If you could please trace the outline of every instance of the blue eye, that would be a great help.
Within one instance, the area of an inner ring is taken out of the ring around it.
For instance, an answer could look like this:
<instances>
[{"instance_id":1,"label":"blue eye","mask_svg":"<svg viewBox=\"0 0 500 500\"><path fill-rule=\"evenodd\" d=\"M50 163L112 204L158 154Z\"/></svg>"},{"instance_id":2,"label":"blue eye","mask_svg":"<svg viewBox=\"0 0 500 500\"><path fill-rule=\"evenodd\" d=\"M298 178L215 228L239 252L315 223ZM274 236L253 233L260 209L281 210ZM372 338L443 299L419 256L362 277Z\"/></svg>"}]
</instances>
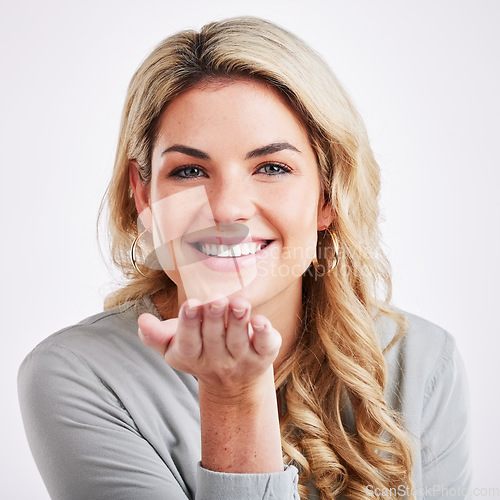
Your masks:
<instances>
[{"instance_id":1,"label":"blue eye","mask_svg":"<svg viewBox=\"0 0 500 500\"><path fill-rule=\"evenodd\" d=\"M206 175L201 167L194 165L188 165L181 167L177 168L170 173L168 177L173 177L182 179L186 179L202 177L206 177Z\"/></svg>"},{"instance_id":2,"label":"blue eye","mask_svg":"<svg viewBox=\"0 0 500 500\"><path fill-rule=\"evenodd\" d=\"M262 173L269 176L277 176L292 172L289 168L284 164L277 162L270 162L259 165L258 172Z\"/></svg>"}]
</instances>

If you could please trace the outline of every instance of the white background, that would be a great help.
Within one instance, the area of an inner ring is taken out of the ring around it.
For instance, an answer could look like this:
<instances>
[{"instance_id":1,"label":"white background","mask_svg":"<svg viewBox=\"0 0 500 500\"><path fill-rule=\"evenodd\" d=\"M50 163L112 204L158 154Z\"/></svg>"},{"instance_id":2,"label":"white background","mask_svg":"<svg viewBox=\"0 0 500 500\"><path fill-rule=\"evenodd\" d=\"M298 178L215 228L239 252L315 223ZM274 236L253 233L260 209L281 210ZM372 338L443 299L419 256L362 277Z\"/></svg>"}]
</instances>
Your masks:
<instances>
[{"instance_id":1,"label":"white background","mask_svg":"<svg viewBox=\"0 0 500 500\"><path fill-rule=\"evenodd\" d=\"M30 454L21 423L16 390L17 368L28 351L50 333L101 310L103 297L114 285L96 244L96 216L112 167L122 105L129 79L146 54L165 36L184 28L199 28L208 21L235 15L249 14L267 18L297 33L324 56L350 92L365 119L383 175L383 235L394 270L394 300L397 305L436 322L455 335L468 369L472 392L475 487L500 487L498 476L499 368L499 235L500 99L500 2L495 0L343 1L286 1L254 0L246 4L230 1L88 0L84 2L0 0L0 146L2 222L1 269L2 346L0 367L2 395L0 465L2 498L15 499L48 499Z\"/></svg>"}]
</instances>

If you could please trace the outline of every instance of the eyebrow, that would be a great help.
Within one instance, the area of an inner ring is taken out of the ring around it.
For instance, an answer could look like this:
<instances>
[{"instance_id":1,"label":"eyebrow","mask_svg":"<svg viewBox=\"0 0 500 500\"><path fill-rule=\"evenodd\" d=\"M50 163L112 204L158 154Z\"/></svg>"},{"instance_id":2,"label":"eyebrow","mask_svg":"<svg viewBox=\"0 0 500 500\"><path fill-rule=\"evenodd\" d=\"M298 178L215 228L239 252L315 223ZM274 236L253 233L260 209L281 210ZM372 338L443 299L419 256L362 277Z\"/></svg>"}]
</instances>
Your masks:
<instances>
[{"instance_id":1,"label":"eyebrow","mask_svg":"<svg viewBox=\"0 0 500 500\"><path fill-rule=\"evenodd\" d=\"M298 149L289 143L287 142L276 142L254 150L249 152L244 159L250 159L264 156L285 150L289 150L294 151L300 153Z\"/></svg>"},{"instance_id":2,"label":"eyebrow","mask_svg":"<svg viewBox=\"0 0 500 500\"><path fill-rule=\"evenodd\" d=\"M300 153L302 152L288 142L276 142L253 150L246 154L245 160L261 157L285 150L289 150ZM178 152L194 158L205 160L210 160L210 156L206 153L198 149L178 144L170 147L164 150L161 155L162 156L167 153L172 152Z\"/></svg>"},{"instance_id":3,"label":"eyebrow","mask_svg":"<svg viewBox=\"0 0 500 500\"><path fill-rule=\"evenodd\" d=\"M182 145L173 145L162 152L161 156L169 152L177 152L199 159L206 160L210 160L209 155L202 151L195 148L190 147Z\"/></svg>"}]
</instances>

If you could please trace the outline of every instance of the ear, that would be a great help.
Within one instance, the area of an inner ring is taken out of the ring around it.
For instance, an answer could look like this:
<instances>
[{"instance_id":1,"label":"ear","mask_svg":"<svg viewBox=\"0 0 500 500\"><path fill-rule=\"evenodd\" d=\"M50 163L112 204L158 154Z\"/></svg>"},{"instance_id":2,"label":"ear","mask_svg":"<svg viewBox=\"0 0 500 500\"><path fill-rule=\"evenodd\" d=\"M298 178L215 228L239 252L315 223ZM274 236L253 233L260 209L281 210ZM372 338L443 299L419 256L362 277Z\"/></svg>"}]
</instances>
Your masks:
<instances>
[{"instance_id":1,"label":"ear","mask_svg":"<svg viewBox=\"0 0 500 500\"><path fill-rule=\"evenodd\" d=\"M129 179L132 190L133 190L135 203L139 218L146 229L150 229L152 224L152 216L149 197L149 186L143 182L140 177L138 163L134 160L129 162Z\"/></svg>"},{"instance_id":2,"label":"ear","mask_svg":"<svg viewBox=\"0 0 500 500\"><path fill-rule=\"evenodd\" d=\"M318 231L324 230L330 226L334 219L334 212L330 202L327 202L322 198L319 203L318 209L317 226Z\"/></svg>"}]
</instances>

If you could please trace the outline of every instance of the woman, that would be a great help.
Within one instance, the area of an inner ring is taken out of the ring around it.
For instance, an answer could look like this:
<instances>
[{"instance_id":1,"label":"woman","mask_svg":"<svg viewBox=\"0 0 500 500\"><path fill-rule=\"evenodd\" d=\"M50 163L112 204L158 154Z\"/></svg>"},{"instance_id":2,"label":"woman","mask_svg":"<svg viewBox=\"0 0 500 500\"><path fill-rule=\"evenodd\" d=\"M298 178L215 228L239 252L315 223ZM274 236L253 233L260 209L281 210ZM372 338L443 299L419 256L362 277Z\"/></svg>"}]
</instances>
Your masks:
<instances>
[{"instance_id":1,"label":"woman","mask_svg":"<svg viewBox=\"0 0 500 500\"><path fill-rule=\"evenodd\" d=\"M105 312L49 337L28 356L20 370L20 400L31 449L52 498L211 498L365 498L369 496L443 494L445 487L466 490L470 479L467 430L467 407L463 369L452 338L434 325L391 308L389 269L379 246L378 213L379 172L361 119L326 64L299 39L274 25L251 17L211 23L198 32L184 31L164 40L134 74L126 100L114 172L108 193L113 258L129 282L107 300ZM378 298L375 291L385 287L385 297Z\"/></svg>"}]
</instances>

